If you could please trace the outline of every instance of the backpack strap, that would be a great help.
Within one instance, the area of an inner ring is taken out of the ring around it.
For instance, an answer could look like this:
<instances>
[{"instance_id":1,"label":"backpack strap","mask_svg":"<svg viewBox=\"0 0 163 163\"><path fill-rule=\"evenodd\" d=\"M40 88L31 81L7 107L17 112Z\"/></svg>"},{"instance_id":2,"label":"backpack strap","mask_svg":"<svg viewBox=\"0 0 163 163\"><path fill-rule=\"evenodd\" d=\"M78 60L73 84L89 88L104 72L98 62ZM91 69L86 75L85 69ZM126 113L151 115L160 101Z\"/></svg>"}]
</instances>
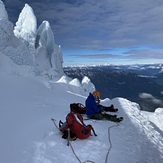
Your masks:
<instances>
[{"instance_id":1,"label":"backpack strap","mask_svg":"<svg viewBox=\"0 0 163 163\"><path fill-rule=\"evenodd\" d=\"M83 125L83 117L79 114L76 113L76 114L78 118L81 122Z\"/></svg>"},{"instance_id":2,"label":"backpack strap","mask_svg":"<svg viewBox=\"0 0 163 163\"><path fill-rule=\"evenodd\" d=\"M92 130L94 134L94 136L97 136L97 134L96 134L94 129L91 125Z\"/></svg>"},{"instance_id":3,"label":"backpack strap","mask_svg":"<svg viewBox=\"0 0 163 163\"><path fill-rule=\"evenodd\" d=\"M78 119L79 119L84 126L86 126L84 122L83 123L83 118L80 114L74 113L77 114ZM95 132L94 127L93 129L92 125L87 125L91 127L89 128L91 128L94 135L94 136L98 136L97 135Z\"/></svg>"},{"instance_id":4,"label":"backpack strap","mask_svg":"<svg viewBox=\"0 0 163 163\"><path fill-rule=\"evenodd\" d=\"M83 123L83 118L80 114L72 112L70 113L69 112L69 116L71 114L74 118L73 121L74 124L74 119L77 119L75 120L82 124L84 126L86 126L84 122ZM96 136L98 135L95 133L94 127L93 129L92 125L86 125L90 127L95 137ZM79 121L80 121L81 122L79 122Z\"/></svg>"},{"instance_id":5,"label":"backpack strap","mask_svg":"<svg viewBox=\"0 0 163 163\"><path fill-rule=\"evenodd\" d=\"M79 114L75 112L74 112L69 113L73 116L76 121L83 125L83 117Z\"/></svg>"}]
</instances>

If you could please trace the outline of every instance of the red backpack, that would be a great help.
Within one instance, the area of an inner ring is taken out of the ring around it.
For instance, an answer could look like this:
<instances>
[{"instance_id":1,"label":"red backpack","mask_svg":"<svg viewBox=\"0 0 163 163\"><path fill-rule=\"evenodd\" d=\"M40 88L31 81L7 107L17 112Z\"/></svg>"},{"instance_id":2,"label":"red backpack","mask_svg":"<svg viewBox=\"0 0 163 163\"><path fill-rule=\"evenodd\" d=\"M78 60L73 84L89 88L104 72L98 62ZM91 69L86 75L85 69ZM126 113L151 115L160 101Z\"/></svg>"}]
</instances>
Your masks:
<instances>
[{"instance_id":1,"label":"red backpack","mask_svg":"<svg viewBox=\"0 0 163 163\"><path fill-rule=\"evenodd\" d=\"M80 114L86 114L86 108L83 104L79 103L71 103L70 106L70 111L74 110L76 112Z\"/></svg>"},{"instance_id":2,"label":"red backpack","mask_svg":"<svg viewBox=\"0 0 163 163\"><path fill-rule=\"evenodd\" d=\"M96 137L97 136L94 131L93 127L90 125L85 125L83 121L83 119L81 115L75 112L71 111L67 116L66 118L66 122L64 123L63 123L60 121L59 127L61 132L65 134L66 134L67 129L69 128L70 130L70 137L75 137L80 139L84 139L88 138L91 134L91 129ZM61 137L66 138L67 138L67 135L64 135Z\"/></svg>"}]
</instances>

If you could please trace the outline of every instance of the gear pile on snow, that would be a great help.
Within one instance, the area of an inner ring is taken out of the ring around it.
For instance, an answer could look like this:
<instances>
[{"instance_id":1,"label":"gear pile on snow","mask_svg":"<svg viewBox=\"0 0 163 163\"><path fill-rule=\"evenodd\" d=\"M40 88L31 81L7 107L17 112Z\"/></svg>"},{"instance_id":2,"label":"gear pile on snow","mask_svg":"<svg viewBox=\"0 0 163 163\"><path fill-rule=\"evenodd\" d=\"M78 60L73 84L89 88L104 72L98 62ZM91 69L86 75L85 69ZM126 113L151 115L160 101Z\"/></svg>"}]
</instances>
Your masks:
<instances>
[{"instance_id":1,"label":"gear pile on snow","mask_svg":"<svg viewBox=\"0 0 163 163\"><path fill-rule=\"evenodd\" d=\"M66 118L66 122L63 123L60 119L59 125L59 129L63 134L62 138L66 139L70 136L70 140L76 140L77 138L81 139L85 139L87 138L91 135L91 131L93 131L94 135L97 136L93 128L89 123L89 125L85 125L83 121L83 117L80 114L76 113L73 109L67 116ZM69 128L70 132L70 135L69 135L68 130Z\"/></svg>"}]
</instances>

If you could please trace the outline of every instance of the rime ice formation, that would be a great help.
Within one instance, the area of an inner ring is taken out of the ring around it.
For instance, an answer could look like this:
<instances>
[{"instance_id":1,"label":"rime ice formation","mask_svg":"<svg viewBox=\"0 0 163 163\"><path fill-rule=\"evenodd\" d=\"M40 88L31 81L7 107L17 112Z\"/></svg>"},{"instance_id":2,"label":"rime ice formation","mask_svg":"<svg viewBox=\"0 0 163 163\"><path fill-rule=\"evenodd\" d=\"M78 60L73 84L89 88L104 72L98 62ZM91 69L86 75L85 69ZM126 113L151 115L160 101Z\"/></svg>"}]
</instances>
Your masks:
<instances>
[{"instance_id":1,"label":"rime ice formation","mask_svg":"<svg viewBox=\"0 0 163 163\"><path fill-rule=\"evenodd\" d=\"M0 20L3 19L8 19L8 15L6 9L5 11L5 7L2 1L0 1L0 10L1 8L0 13Z\"/></svg>"},{"instance_id":2,"label":"rime ice formation","mask_svg":"<svg viewBox=\"0 0 163 163\"><path fill-rule=\"evenodd\" d=\"M0 39L1 37L0 42L0 50L3 49L4 49L4 48L10 39L12 35L13 24L12 23L8 21L8 15L6 9L5 11L5 7L2 1L0 1Z\"/></svg>"},{"instance_id":3,"label":"rime ice formation","mask_svg":"<svg viewBox=\"0 0 163 163\"><path fill-rule=\"evenodd\" d=\"M17 23L16 21L16 26L14 28L14 33L17 38L21 39L23 43L27 46L32 56L36 55L35 54L35 46L34 48L35 42L35 36L37 28L37 20L34 13L32 8L27 4L26 3L20 14Z\"/></svg>"},{"instance_id":4,"label":"rime ice formation","mask_svg":"<svg viewBox=\"0 0 163 163\"><path fill-rule=\"evenodd\" d=\"M37 20L34 13L32 8L26 3L20 14L13 31L13 23L8 20L8 15L5 9L5 7L2 1L0 1L0 54L8 56L13 64L20 65L14 67L24 66L28 67L29 71L25 71L25 75L27 75L26 72L35 72L35 74L40 74L49 78L60 77L64 75L62 64L63 63L61 46L56 45L52 31L50 25L48 21L43 21L37 30ZM13 68L12 73L15 72ZM20 71L22 75L22 70L20 70Z\"/></svg>"},{"instance_id":5,"label":"rime ice formation","mask_svg":"<svg viewBox=\"0 0 163 163\"><path fill-rule=\"evenodd\" d=\"M8 16L6 15L6 11L3 5L0 5L0 10L3 17L1 17L0 22L0 52L8 56L15 64L20 65L33 65L33 61L32 56L29 55L29 51L28 47L24 44L14 35L13 30L13 24L8 20Z\"/></svg>"},{"instance_id":6,"label":"rime ice formation","mask_svg":"<svg viewBox=\"0 0 163 163\"><path fill-rule=\"evenodd\" d=\"M52 78L58 74L63 75L62 61L63 63L62 56L61 47L56 45L54 39L53 33L51 29L50 25L48 21L43 21L41 25L39 27L36 34L36 41L35 45L36 51L35 61L37 66L37 68L40 73L49 74L51 78Z\"/></svg>"},{"instance_id":7,"label":"rime ice formation","mask_svg":"<svg viewBox=\"0 0 163 163\"><path fill-rule=\"evenodd\" d=\"M16 27L15 25L14 32L15 36L22 39L22 40L31 41L30 39L34 39L35 37L35 35L37 27L37 21L32 8L27 4L26 3L20 14L17 22L16 23Z\"/></svg>"}]
</instances>

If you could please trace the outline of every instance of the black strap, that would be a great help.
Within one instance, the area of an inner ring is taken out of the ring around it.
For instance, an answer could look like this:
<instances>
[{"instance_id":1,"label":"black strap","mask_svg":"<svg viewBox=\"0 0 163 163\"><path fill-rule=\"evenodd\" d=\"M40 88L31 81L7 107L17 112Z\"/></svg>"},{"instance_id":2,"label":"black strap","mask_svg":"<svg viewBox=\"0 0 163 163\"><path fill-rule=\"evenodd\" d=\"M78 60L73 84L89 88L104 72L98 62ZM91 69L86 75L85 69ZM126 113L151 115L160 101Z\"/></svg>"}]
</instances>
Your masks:
<instances>
[{"instance_id":1,"label":"black strap","mask_svg":"<svg viewBox=\"0 0 163 163\"><path fill-rule=\"evenodd\" d=\"M92 130L94 134L94 136L97 136L97 134L96 134L94 129L91 125Z\"/></svg>"},{"instance_id":2,"label":"black strap","mask_svg":"<svg viewBox=\"0 0 163 163\"><path fill-rule=\"evenodd\" d=\"M95 132L94 127L93 129L92 125L90 125L93 132L94 136L98 136L97 135ZM82 120L81 123L85 126L86 126L84 122ZM72 113L75 119L76 119L75 115L74 114L76 113ZM78 113L77 116L78 118ZM80 120L79 117L78 119Z\"/></svg>"}]
</instances>

